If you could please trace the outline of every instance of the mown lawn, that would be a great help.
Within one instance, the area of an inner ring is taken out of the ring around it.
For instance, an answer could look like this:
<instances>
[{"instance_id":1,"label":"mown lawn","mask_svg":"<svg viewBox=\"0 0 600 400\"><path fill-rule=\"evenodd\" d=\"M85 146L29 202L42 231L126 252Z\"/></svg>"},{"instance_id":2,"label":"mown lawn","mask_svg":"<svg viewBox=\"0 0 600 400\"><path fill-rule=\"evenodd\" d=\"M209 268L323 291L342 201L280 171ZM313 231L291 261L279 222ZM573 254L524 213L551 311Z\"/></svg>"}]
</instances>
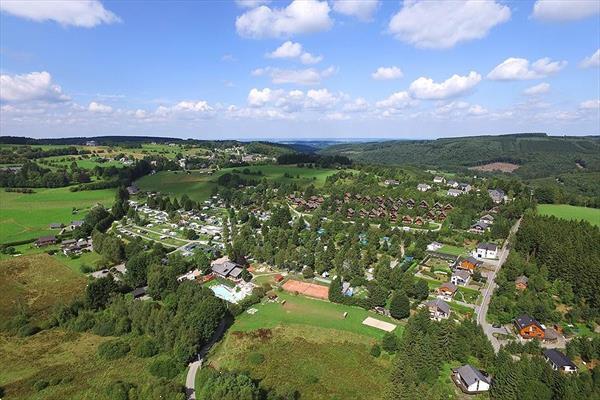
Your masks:
<instances>
[{"instance_id":1,"label":"mown lawn","mask_svg":"<svg viewBox=\"0 0 600 400\"><path fill-rule=\"evenodd\" d=\"M370 347L375 341L365 336L335 329L302 325L283 325L275 328L248 332L231 331L209 356L209 365L220 370L230 370L241 371L260 381L260 386L277 391L289 389L298 391L302 400L359 399L380 399L389 378L392 357L386 354L376 358L369 354Z\"/></svg>"},{"instance_id":2,"label":"mown lawn","mask_svg":"<svg viewBox=\"0 0 600 400\"><path fill-rule=\"evenodd\" d=\"M440 253L448 254L458 256L467 254L467 252L464 248L446 244L437 251Z\"/></svg>"},{"instance_id":3,"label":"mown lawn","mask_svg":"<svg viewBox=\"0 0 600 400\"><path fill-rule=\"evenodd\" d=\"M71 220L82 220L89 209L98 203L109 206L113 203L115 191L111 189L88 191L70 192L68 186L64 188L36 188L34 194L28 194L0 191L0 243L4 243L57 234L59 230L49 230L49 223L61 223L68 224ZM73 206L80 210L76 214L72 214Z\"/></svg>"},{"instance_id":4,"label":"mown lawn","mask_svg":"<svg viewBox=\"0 0 600 400\"><path fill-rule=\"evenodd\" d=\"M560 204L539 204L537 208L538 213L542 215L548 215L570 220L584 220L596 226L600 226L600 209Z\"/></svg>"}]
</instances>

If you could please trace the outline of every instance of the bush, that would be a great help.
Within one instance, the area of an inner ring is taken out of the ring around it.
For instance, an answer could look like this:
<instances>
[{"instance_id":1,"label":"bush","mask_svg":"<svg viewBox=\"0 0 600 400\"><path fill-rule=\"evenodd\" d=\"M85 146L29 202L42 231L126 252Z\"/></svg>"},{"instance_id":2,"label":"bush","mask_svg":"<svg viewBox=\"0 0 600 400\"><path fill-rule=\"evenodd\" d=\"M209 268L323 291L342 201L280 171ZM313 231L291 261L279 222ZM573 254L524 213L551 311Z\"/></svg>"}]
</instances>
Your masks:
<instances>
[{"instance_id":1,"label":"bush","mask_svg":"<svg viewBox=\"0 0 600 400\"><path fill-rule=\"evenodd\" d=\"M395 334L388 332L386 332L382 340L382 348L386 351L390 353L393 353L397 351L398 347L397 338Z\"/></svg>"},{"instance_id":2,"label":"bush","mask_svg":"<svg viewBox=\"0 0 600 400\"><path fill-rule=\"evenodd\" d=\"M28 324L19 328L18 332L19 336L24 337L35 335L37 333L41 331L41 328L37 326L29 324Z\"/></svg>"},{"instance_id":3,"label":"bush","mask_svg":"<svg viewBox=\"0 0 600 400\"><path fill-rule=\"evenodd\" d=\"M264 355L260 353L256 352L253 352L249 354L248 359L251 364L258 365L263 363L265 359Z\"/></svg>"},{"instance_id":4,"label":"bush","mask_svg":"<svg viewBox=\"0 0 600 400\"><path fill-rule=\"evenodd\" d=\"M379 357L381 354L381 349L379 345L378 344L374 344L371 348L370 353L373 357Z\"/></svg>"},{"instance_id":5,"label":"bush","mask_svg":"<svg viewBox=\"0 0 600 400\"><path fill-rule=\"evenodd\" d=\"M134 386L129 383L121 381L115 381L110 384L106 389L106 394L110 399L119 400L129 400L129 392Z\"/></svg>"},{"instance_id":6,"label":"bush","mask_svg":"<svg viewBox=\"0 0 600 400\"><path fill-rule=\"evenodd\" d=\"M49 382L46 380L41 379L41 380L36 381L33 385L33 388L37 391L41 391L48 387L49 386Z\"/></svg>"},{"instance_id":7,"label":"bush","mask_svg":"<svg viewBox=\"0 0 600 400\"><path fill-rule=\"evenodd\" d=\"M113 360L121 358L125 356L130 350L130 346L126 342L119 340L113 340L102 343L98 348L98 352L99 356L107 360Z\"/></svg>"},{"instance_id":8,"label":"bush","mask_svg":"<svg viewBox=\"0 0 600 400\"><path fill-rule=\"evenodd\" d=\"M172 379L177 375L179 371L179 367L177 363L171 359L157 359L152 362L149 367L149 370L151 374L157 377L163 377L168 379Z\"/></svg>"},{"instance_id":9,"label":"bush","mask_svg":"<svg viewBox=\"0 0 600 400\"><path fill-rule=\"evenodd\" d=\"M158 346L155 340L148 338L143 338L137 345L134 350L134 354L139 357L145 358L154 356L154 355L158 354L159 350Z\"/></svg>"}]
</instances>

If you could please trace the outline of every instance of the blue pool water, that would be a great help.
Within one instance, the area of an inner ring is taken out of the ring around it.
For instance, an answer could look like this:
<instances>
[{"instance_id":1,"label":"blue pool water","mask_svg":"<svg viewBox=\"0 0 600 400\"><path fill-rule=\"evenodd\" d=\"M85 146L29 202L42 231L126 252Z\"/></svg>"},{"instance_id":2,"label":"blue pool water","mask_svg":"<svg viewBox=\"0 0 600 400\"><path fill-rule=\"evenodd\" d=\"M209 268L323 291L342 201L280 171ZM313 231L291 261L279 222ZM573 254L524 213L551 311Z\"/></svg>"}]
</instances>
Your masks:
<instances>
[{"instance_id":1,"label":"blue pool water","mask_svg":"<svg viewBox=\"0 0 600 400\"><path fill-rule=\"evenodd\" d=\"M215 294L215 296L232 303L237 303L237 299L234 292L229 288L223 284L219 284L219 285L212 286L211 289Z\"/></svg>"}]
</instances>

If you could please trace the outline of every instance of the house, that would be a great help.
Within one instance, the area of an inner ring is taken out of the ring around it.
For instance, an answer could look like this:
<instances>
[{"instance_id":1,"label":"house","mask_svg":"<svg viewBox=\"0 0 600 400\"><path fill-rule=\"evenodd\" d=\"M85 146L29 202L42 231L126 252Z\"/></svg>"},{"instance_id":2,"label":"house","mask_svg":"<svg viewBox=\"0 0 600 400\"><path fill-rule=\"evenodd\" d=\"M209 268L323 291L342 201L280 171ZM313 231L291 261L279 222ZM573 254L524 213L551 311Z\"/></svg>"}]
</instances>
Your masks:
<instances>
[{"instance_id":1,"label":"house","mask_svg":"<svg viewBox=\"0 0 600 400\"><path fill-rule=\"evenodd\" d=\"M235 279L240 275L242 271L239 265L236 263L235 263L228 260L224 261L216 262L211 266L211 269L215 274L224 278L231 277Z\"/></svg>"},{"instance_id":2,"label":"house","mask_svg":"<svg viewBox=\"0 0 600 400\"><path fill-rule=\"evenodd\" d=\"M415 204L415 201L412 199L408 199L406 202L406 206L409 208L413 208Z\"/></svg>"},{"instance_id":3,"label":"house","mask_svg":"<svg viewBox=\"0 0 600 400\"><path fill-rule=\"evenodd\" d=\"M514 323L520 336L524 339L531 339L535 338L543 340L545 335L544 329L538 321L531 317L527 315L523 315L515 319Z\"/></svg>"},{"instance_id":4,"label":"house","mask_svg":"<svg viewBox=\"0 0 600 400\"><path fill-rule=\"evenodd\" d=\"M433 182L437 184L441 184L446 182L446 179L444 177L440 176L436 176L433 178Z\"/></svg>"},{"instance_id":5,"label":"house","mask_svg":"<svg viewBox=\"0 0 600 400\"><path fill-rule=\"evenodd\" d=\"M75 229L83 225L84 223L84 221L82 220L77 220L75 221L71 221L70 226L71 230Z\"/></svg>"},{"instance_id":6,"label":"house","mask_svg":"<svg viewBox=\"0 0 600 400\"><path fill-rule=\"evenodd\" d=\"M456 197L460 196L463 192L457 189L452 188L447 191L447 196Z\"/></svg>"},{"instance_id":7,"label":"house","mask_svg":"<svg viewBox=\"0 0 600 400\"><path fill-rule=\"evenodd\" d=\"M60 229L64 227L64 224L60 223L51 223L49 226L50 229Z\"/></svg>"},{"instance_id":8,"label":"house","mask_svg":"<svg viewBox=\"0 0 600 400\"><path fill-rule=\"evenodd\" d=\"M489 225L485 223L481 222L477 222L470 227L469 232L480 234L482 234L488 230L489 229Z\"/></svg>"},{"instance_id":9,"label":"house","mask_svg":"<svg viewBox=\"0 0 600 400\"><path fill-rule=\"evenodd\" d=\"M457 188L459 184L457 181L453 180L449 180L448 182L447 180L447 186L453 188Z\"/></svg>"},{"instance_id":10,"label":"house","mask_svg":"<svg viewBox=\"0 0 600 400\"><path fill-rule=\"evenodd\" d=\"M468 364L453 370L453 380L462 391L469 394L488 391L490 388L491 381L489 376L484 375L480 370Z\"/></svg>"},{"instance_id":11,"label":"house","mask_svg":"<svg viewBox=\"0 0 600 400\"><path fill-rule=\"evenodd\" d=\"M195 280L199 277L203 275L202 274L196 267L196 269L189 271L186 273L177 277L177 282L182 282L186 280L194 281Z\"/></svg>"},{"instance_id":12,"label":"house","mask_svg":"<svg viewBox=\"0 0 600 400\"><path fill-rule=\"evenodd\" d=\"M131 185L132 186L128 186L126 189L129 195L134 195L138 193L139 193L140 189L135 185Z\"/></svg>"},{"instance_id":13,"label":"house","mask_svg":"<svg viewBox=\"0 0 600 400\"><path fill-rule=\"evenodd\" d=\"M417 216L414 220L414 224L420 226L422 226L424 223L424 221L422 217Z\"/></svg>"},{"instance_id":14,"label":"house","mask_svg":"<svg viewBox=\"0 0 600 400\"><path fill-rule=\"evenodd\" d=\"M477 258L492 259L498 258L497 257L498 250L497 245L490 243L481 242L477 246L473 252L473 256Z\"/></svg>"},{"instance_id":15,"label":"house","mask_svg":"<svg viewBox=\"0 0 600 400\"><path fill-rule=\"evenodd\" d=\"M85 145L88 146L97 146L97 142L93 140L89 140L91 141L86 141Z\"/></svg>"},{"instance_id":16,"label":"house","mask_svg":"<svg viewBox=\"0 0 600 400\"><path fill-rule=\"evenodd\" d=\"M487 191L489 192L488 193L494 203L498 204L503 202L506 200L506 196L504 191L500 189L491 189Z\"/></svg>"},{"instance_id":17,"label":"house","mask_svg":"<svg viewBox=\"0 0 600 400\"><path fill-rule=\"evenodd\" d=\"M431 187L431 186L427 184L422 183L417 185L417 190L422 191L420 192L425 192L432 188Z\"/></svg>"},{"instance_id":18,"label":"house","mask_svg":"<svg viewBox=\"0 0 600 400\"><path fill-rule=\"evenodd\" d=\"M404 217L403 215L402 222L404 224L412 224L413 222L413 221L412 217L411 217L407 215L405 215Z\"/></svg>"},{"instance_id":19,"label":"house","mask_svg":"<svg viewBox=\"0 0 600 400\"><path fill-rule=\"evenodd\" d=\"M577 368L573 362L563 353L555 349L547 349L543 351L543 355L545 359L551 366L553 370L558 371L569 373L577 372Z\"/></svg>"},{"instance_id":20,"label":"house","mask_svg":"<svg viewBox=\"0 0 600 400\"><path fill-rule=\"evenodd\" d=\"M439 321L443 319L448 319L450 315L450 306L444 301L440 299L434 299L436 300L427 301L424 305L428 308L430 315L430 319L434 320Z\"/></svg>"},{"instance_id":21,"label":"house","mask_svg":"<svg viewBox=\"0 0 600 400\"><path fill-rule=\"evenodd\" d=\"M422 200L419 204L419 207L422 208L427 209L429 208L429 204L426 200Z\"/></svg>"},{"instance_id":22,"label":"house","mask_svg":"<svg viewBox=\"0 0 600 400\"><path fill-rule=\"evenodd\" d=\"M515 279L515 288L519 290L525 290L528 286L528 279L526 276L522 275L523 276L520 276Z\"/></svg>"},{"instance_id":23,"label":"house","mask_svg":"<svg viewBox=\"0 0 600 400\"><path fill-rule=\"evenodd\" d=\"M443 299L441 300L451 301L453 297L458 289L457 286L450 282L446 282L441 285L437 290L438 294L438 298Z\"/></svg>"},{"instance_id":24,"label":"house","mask_svg":"<svg viewBox=\"0 0 600 400\"><path fill-rule=\"evenodd\" d=\"M493 224L494 220L494 218L493 216L489 214L486 214L480 218L479 221L480 222L485 223L489 225Z\"/></svg>"},{"instance_id":25,"label":"house","mask_svg":"<svg viewBox=\"0 0 600 400\"><path fill-rule=\"evenodd\" d=\"M470 184L466 183L459 183L457 188L463 192L467 193L471 191L472 190L472 186Z\"/></svg>"},{"instance_id":26,"label":"house","mask_svg":"<svg viewBox=\"0 0 600 400\"><path fill-rule=\"evenodd\" d=\"M461 259L457 265L456 264L456 269L460 269L465 270L470 272L474 272L476 268L480 267L483 263L483 262L474 258L470 256L469 257Z\"/></svg>"},{"instance_id":27,"label":"house","mask_svg":"<svg viewBox=\"0 0 600 400\"><path fill-rule=\"evenodd\" d=\"M282 281L283 281L284 277L280 274L276 274L274 277L275 282L278 283Z\"/></svg>"},{"instance_id":28,"label":"house","mask_svg":"<svg viewBox=\"0 0 600 400\"><path fill-rule=\"evenodd\" d=\"M400 182L396 180L390 179L384 181L384 184L388 186L395 186L400 184Z\"/></svg>"},{"instance_id":29,"label":"house","mask_svg":"<svg viewBox=\"0 0 600 400\"><path fill-rule=\"evenodd\" d=\"M427 250L430 251L436 251L443 247L443 244L438 242L433 242L428 245L427 246Z\"/></svg>"},{"instance_id":30,"label":"house","mask_svg":"<svg viewBox=\"0 0 600 400\"><path fill-rule=\"evenodd\" d=\"M134 299L140 299L146 296L148 286L143 286L145 287L140 287L136 288L131 292L133 296Z\"/></svg>"},{"instance_id":31,"label":"house","mask_svg":"<svg viewBox=\"0 0 600 400\"><path fill-rule=\"evenodd\" d=\"M460 269L462 270L459 270L455 271L451 277L450 282L455 285L467 285L470 279L471 275L469 271Z\"/></svg>"},{"instance_id":32,"label":"house","mask_svg":"<svg viewBox=\"0 0 600 400\"><path fill-rule=\"evenodd\" d=\"M58 241L57 240L55 236L43 236L45 237L41 237L36 240L35 245L38 247L42 247L54 244Z\"/></svg>"},{"instance_id":33,"label":"house","mask_svg":"<svg viewBox=\"0 0 600 400\"><path fill-rule=\"evenodd\" d=\"M437 220L441 222L445 221L447 217L447 215L444 211L440 212L437 216Z\"/></svg>"}]
</instances>

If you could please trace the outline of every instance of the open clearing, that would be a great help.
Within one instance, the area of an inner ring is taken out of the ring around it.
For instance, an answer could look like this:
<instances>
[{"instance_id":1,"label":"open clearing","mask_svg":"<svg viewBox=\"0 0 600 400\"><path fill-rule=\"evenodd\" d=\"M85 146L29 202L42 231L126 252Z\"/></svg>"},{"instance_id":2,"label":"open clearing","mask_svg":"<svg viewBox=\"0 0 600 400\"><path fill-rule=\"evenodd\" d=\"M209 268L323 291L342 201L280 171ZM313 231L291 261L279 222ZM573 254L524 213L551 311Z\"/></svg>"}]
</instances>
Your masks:
<instances>
[{"instance_id":1,"label":"open clearing","mask_svg":"<svg viewBox=\"0 0 600 400\"><path fill-rule=\"evenodd\" d=\"M396 327L396 325L391 323L379 320L371 317L367 317L362 323L365 325L377 328L383 330L387 332L392 332Z\"/></svg>"},{"instance_id":2,"label":"open clearing","mask_svg":"<svg viewBox=\"0 0 600 400\"><path fill-rule=\"evenodd\" d=\"M499 171L504 172L511 173L520 167L519 165L511 163L501 162L493 162L495 163L490 163L482 165L468 168L474 170L485 172Z\"/></svg>"},{"instance_id":3,"label":"open clearing","mask_svg":"<svg viewBox=\"0 0 600 400\"><path fill-rule=\"evenodd\" d=\"M115 191L111 189L87 191L71 192L68 187L63 188L35 188L33 194L28 194L0 191L0 243L4 243L40 237L40 236L57 234L59 230L49 230L49 224L54 222L67 224L71 221L83 219L88 209L98 203L108 206L113 202ZM72 214L73 206L79 210L76 214Z\"/></svg>"},{"instance_id":4,"label":"open clearing","mask_svg":"<svg viewBox=\"0 0 600 400\"><path fill-rule=\"evenodd\" d=\"M47 254L15 257L11 259L0 261L0 319L5 320L16 315L18 310L22 309L33 316L34 320L42 318L49 313L56 304L63 303L68 303L83 292L87 282L85 278Z\"/></svg>"},{"instance_id":5,"label":"open clearing","mask_svg":"<svg viewBox=\"0 0 600 400\"><path fill-rule=\"evenodd\" d=\"M265 165L222 169L211 174L206 170L193 170L188 173L183 171L164 171L142 177L136 183L141 190L148 191L157 191L178 196L186 194L192 199L198 201L203 201L209 198L213 192L218 186L216 182L219 177L227 172L231 173L234 169L241 171L247 168L251 173L261 171L262 175L240 175L257 180L264 178L281 182L294 182L300 185L307 185L312 183L316 186L324 185L326 177L333 174L337 171L333 169L307 168L300 168L296 166L278 165ZM285 177L286 172L290 177Z\"/></svg>"},{"instance_id":6,"label":"open clearing","mask_svg":"<svg viewBox=\"0 0 600 400\"><path fill-rule=\"evenodd\" d=\"M596 226L600 226L600 209L560 204L539 204L537 208L538 213L542 215L548 215L570 220L584 220Z\"/></svg>"}]
</instances>

